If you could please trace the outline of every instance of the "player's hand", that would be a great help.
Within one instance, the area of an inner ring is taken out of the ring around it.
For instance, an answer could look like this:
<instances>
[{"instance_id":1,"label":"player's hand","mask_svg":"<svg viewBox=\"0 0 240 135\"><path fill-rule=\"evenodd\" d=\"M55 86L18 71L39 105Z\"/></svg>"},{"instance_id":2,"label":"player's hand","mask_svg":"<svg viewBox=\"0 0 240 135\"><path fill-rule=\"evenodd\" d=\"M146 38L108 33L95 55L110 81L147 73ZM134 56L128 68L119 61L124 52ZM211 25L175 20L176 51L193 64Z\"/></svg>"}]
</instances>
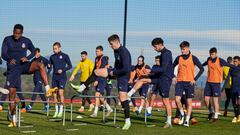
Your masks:
<instances>
[{"instance_id":1,"label":"player's hand","mask_svg":"<svg viewBox=\"0 0 240 135\"><path fill-rule=\"evenodd\" d=\"M15 59L11 59L10 61L10 65L15 65L16 64L16 60Z\"/></svg>"},{"instance_id":2,"label":"player's hand","mask_svg":"<svg viewBox=\"0 0 240 135\"><path fill-rule=\"evenodd\" d=\"M128 83L131 84L133 83L133 80L131 78Z\"/></svg>"},{"instance_id":3,"label":"player's hand","mask_svg":"<svg viewBox=\"0 0 240 135\"><path fill-rule=\"evenodd\" d=\"M72 75L69 79L70 82L74 80L76 78Z\"/></svg>"},{"instance_id":4,"label":"player's hand","mask_svg":"<svg viewBox=\"0 0 240 135\"><path fill-rule=\"evenodd\" d=\"M172 82L175 86L177 82L177 78L175 76L172 80Z\"/></svg>"},{"instance_id":5,"label":"player's hand","mask_svg":"<svg viewBox=\"0 0 240 135\"><path fill-rule=\"evenodd\" d=\"M191 85L195 85L196 81L194 80L190 82Z\"/></svg>"},{"instance_id":6,"label":"player's hand","mask_svg":"<svg viewBox=\"0 0 240 135\"><path fill-rule=\"evenodd\" d=\"M93 84L94 88L95 87L98 85L98 81L95 81Z\"/></svg>"},{"instance_id":7,"label":"player's hand","mask_svg":"<svg viewBox=\"0 0 240 135\"><path fill-rule=\"evenodd\" d=\"M149 69L145 69L146 73L147 74L145 75L150 74L151 70Z\"/></svg>"},{"instance_id":8,"label":"player's hand","mask_svg":"<svg viewBox=\"0 0 240 135\"><path fill-rule=\"evenodd\" d=\"M112 75L113 77L113 71L112 71L109 73L111 77Z\"/></svg>"},{"instance_id":9,"label":"player's hand","mask_svg":"<svg viewBox=\"0 0 240 135\"><path fill-rule=\"evenodd\" d=\"M23 62L27 62L29 60L25 57L24 57L20 59L22 63Z\"/></svg>"},{"instance_id":10,"label":"player's hand","mask_svg":"<svg viewBox=\"0 0 240 135\"><path fill-rule=\"evenodd\" d=\"M51 68L51 65L49 64L46 66L49 68Z\"/></svg>"},{"instance_id":11,"label":"player's hand","mask_svg":"<svg viewBox=\"0 0 240 135\"><path fill-rule=\"evenodd\" d=\"M58 74L62 74L63 71L60 69L58 70Z\"/></svg>"}]
</instances>

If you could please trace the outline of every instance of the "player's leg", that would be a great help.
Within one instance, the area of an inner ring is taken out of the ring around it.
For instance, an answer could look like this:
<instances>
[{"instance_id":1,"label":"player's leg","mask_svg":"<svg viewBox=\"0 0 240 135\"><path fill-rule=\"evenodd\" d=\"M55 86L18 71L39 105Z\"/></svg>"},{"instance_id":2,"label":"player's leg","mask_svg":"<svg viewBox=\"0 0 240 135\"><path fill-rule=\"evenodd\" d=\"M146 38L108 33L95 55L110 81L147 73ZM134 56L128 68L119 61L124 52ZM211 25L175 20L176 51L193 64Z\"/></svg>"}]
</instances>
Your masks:
<instances>
[{"instance_id":1,"label":"player's leg","mask_svg":"<svg viewBox=\"0 0 240 135\"><path fill-rule=\"evenodd\" d=\"M221 95L221 91L220 93L221 88L220 83L218 83L214 84L216 83L212 84L213 96L214 111L215 113L214 112L214 117L213 122L216 122L218 119L218 115L220 114L219 109L219 98Z\"/></svg>"},{"instance_id":2,"label":"player's leg","mask_svg":"<svg viewBox=\"0 0 240 135\"><path fill-rule=\"evenodd\" d=\"M232 119L232 123L236 123L238 118L238 111L237 98L237 93L236 92L232 92L232 103L234 111L234 118Z\"/></svg>"},{"instance_id":3,"label":"player's leg","mask_svg":"<svg viewBox=\"0 0 240 135\"><path fill-rule=\"evenodd\" d=\"M15 104L16 96L16 91L17 87L21 84L21 79L20 75L21 73L19 69L17 68L12 68L14 69L8 70L8 72L6 80L6 86L9 91L9 100L11 103L9 104L9 108L10 114L12 118L10 124L9 123L8 127L16 127L16 102Z\"/></svg>"},{"instance_id":4,"label":"player's leg","mask_svg":"<svg viewBox=\"0 0 240 135\"><path fill-rule=\"evenodd\" d=\"M227 117L228 108L231 98L231 89L229 88L225 88L225 93L226 97L225 106L224 115L223 116Z\"/></svg>"},{"instance_id":5,"label":"player's leg","mask_svg":"<svg viewBox=\"0 0 240 135\"><path fill-rule=\"evenodd\" d=\"M84 82L82 82L80 86L74 85L75 84L70 84L73 89L80 93L84 92L88 87L91 83L95 82L97 78L96 74L94 72L90 75L92 76L89 76L87 80Z\"/></svg>"},{"instance_id":6,"label":"player's leg","mask_svg":"<svg viewBox=\"0 0 240 135\"><path fill-rule=\"evenodd\" d=\"M183 87L183 83L181 82L177 82L175 86L175 99L178 110L179 108L180 115L180 119L178 124L181 125L183 124L184 120L184 112L183 107L181 102L181 98L184 90Z\"/></svg>"},{"instance_id":7,"label":"player's leg","mask_svg":"<svg viewBox=\"0 0 240 135\"><path fill-rule=\"evenodd\" d=\"M184 103L185 107L186 109L187 107L187 98L185 93L182 97L181 101L183 105ZM193 113L191 113L190 118L192 125L194 125L198 123L197 119L194 117L193 118Z\"/></svg>"},{"instance_id":8,"label":"player's leg","mask_svg":"<svg viewBox=\"0 0 240 135\"><path fill-rule=\"evenodd\" d=\"M58 96L57 92L59 91L55 91L53 94L53 100L55 103L55 112L53 116L53 118L57 118L59 110L59 107L57 101L58 103Z\"/></svg>"},{"instance_id":9,"label":"player's leg","mask_svg":"<svg viewBox=\"0 0 240 135\"><path fill-rule=\"evenodd\" d=\"M59 105L60 103L59 108L59 112L57 116L59 118L61 118L63 114L64 100L64 88L59 88L58 92L59 98L58 97L58 102L60 102Z\"/></svg>"},{"instance_id":10,"label":"player's leg","mask_svg":"<svg viewBox=\"0 0 240 135\"><path fill-rule=\"evenodd\" d=\"M26 104L24 100L25 100L25 99L22 93L21 84L16 88L17 91L17 95L18 97L21 101L21 106L22 104L21 108L21 112L24 113L26 112Z\"/></svg>"},{"instance_id":11,"label":"player's leg","mask_svg":"<svg viewBox=\"0 0 240 135\"><path fill-rule=\"evenodd\" d=\"M214 112L213 111L211 105L211 94L212 96L210 84L207 82L205 87L204 90L204 100L206 108L209 110L208 119L209 120L211 120Z\"/></svg>"},{"instance_id":12,"label":"player's leg","mask_svg":"<svg viewBox=\"0 0 240 135\"><path fill-rule=\"evenodd\" d=\"M47 111L49 108L46 97L44 94L39 94L39 95L41 99L44 103L43 102L44 106L43 111L46 112L47 112ZM42 86L42 82L40 87L39 85L38 93L39 92L40 93L44 93Z\"/></svg>"},{"instance_id":13,"label":"player's leg","mask_svg":"<svg viewBox=\"0 0 240 135\"><path fill-rule=\"evenodd\" d=\"M64 78L59 78L61 79L57 82L59 82L58 87L58 91L59 99L58 97L59 107L59 112L57 116L59 118L61 118L63 116L64 102L64 91L67 80L67 78L63 77Z\"/></svg>"},{"instance_id":14,"label":"player's leg","mask_svg":"<svg viewBox=\"0 0 240 135\"><path fill-rule=\"evenodd\" d=\"M46 92L46 96L48 96L48 97L52 95L52 93L56 91L58 89L56 88L50 88L48 80L47 72L44 64L40 62L32 61L34 62L31 62L29 66L29 70L28 73L34 73L36 71L40 71L40 74L44 84Z\"/></svg>"},{"instance_id":15,"label":"player's leg","mask_svg":"<svg viewBox=\"0 0 240 135\"><path fill-rule=\"evenodd\" d=\"M92 115L89 116L91 117L97 117L97 115L100 105L100 98L99 97L101 96L100 92L97 92L96 90L95 94L96 98L95 99L95 107L94 111Z\"/></svg>"},{"instance_id":16,"label":"player's leg","mask_svg":"<svg viewBox=\"0 0 240 135\"><path fill-rule=\"evenodd\" d=\"M158 79L152 79L151 82L150 86L149 84L150 92L149 97L150 95L149 99L150 97L149 107L147 109L147 116L152 116L152 110L155 100L157 96L157 94L159 90L158 91L159 88L158 81L159 83Z\"/></svg>"},{"instance_id":17,"label":"player's leg","mask_svg":"<svg viewBox=\"0 0 240 135\"><path fill-rule=\"evenodd\" d=\"M184 123L184 126L189 127L189 122L191 117L192 111L192 99L194 96L194 85L189 84L191 83L186 83L185 86L185 92L187 100L187 105L186 103L187 107L187 110L186 119Z\"/></svg>"},{"instance_id":18,"label":"player's leg","mask_svg":"<svg viewBox=\"0 0 240 135\"><path fill-rule=\"evenodd\" d=\"M53 100L55 104L55 112L53 116L53 118L57 118L59 111L59 104L57 103L58 101L58 90L54 92L53 95ZM58 80L57 80L53 78L52 81L52 87L57 87L58 89L59 84Z\"/></svg>"},{"instance_id":19,"label":"player's leg","mask_svg":"<svg viewBox=\"0 0 240 135\"><path fill-rule=\"evenodd\" d=\"M166 123L163 128L171 128L172 126L172 110L169 98L170 90L171 85L172 81L171 79L166 78L164 79L160 79L158 86L159 84L159 93L162 97L163 103L164 104L167 115L167 119Z\"/></svg>"},{"instance_id":20,"label":"player's leg","mask_svg":"<svg viewBox=\"0 0 240 135\"><path fill-rule=\"evenodd\" d=\"M10 105L10 113L12 117L11 123L7 126L9 127L16 127L16 109L15 111L16 107L15 109L16 105L15 107L16 92L16 88L8 88L9 92L10 92L9 95L9 101L11 102Z\"/></svg>"},{"instance_id":21,"label":"player's leg","mask_svg":"<svg viewBox=\"0 0 240 135\"><path fill-rule=\"evenodd\" d=\"M151 93L150 95L150 99L149 106L147 110L147 116L152 116L152 109L154 105L155 100L157 96L157 94L155 93Z\"/></svg>"},{"instance_id":22,"label":"player's leg","mask_svg":"<svg viewBox=\"0 0 240 135\"><path fill-rule=\"evenodd\" d=\"M141 97L140 101L140 105L138 111L136 111L137 115L140 115L143 108L144 108L145 104L145 99L147 95L148 89L148 85L147 84L143 84L142 89L141 87L139 92Z\"/></svg>"},{"instance_id":23,"label":"player's leg","mask_svg":"<svg viewBox=\"0 0 240 135\"><path fill-rule=\"evenodd\" d=\"M99 91L101 95L104 95L104 91L107 86L107 80L105 79L101 80L103 79L100 79L97 87L97 91ZM108 117L113 111L109 104L106 102L104 98L100 98L100 102L105 105L105 106L107 110L106 117Z\"/></svg>"},{"instance_id":24,"label":"player's leg","mask_svg":"<svg viewBox=\"0 0 240 135\"><path fill-rule=\"evenodd\" d=\"M137 81L133 87L127 94L128 97L130 97L136 92L144 85L142 84L151 83L151 79L147 78L143 78L145 79L141 79Z\"/></svg>"},{"instance_id":25,"label":"player's leg","mask_svg":"<svg viewBox=\"0 0 240 135\"><path fill-rule=\"evenodd\" d=\"M133 106L133 107L132 111L135 112L139 109L137 108L135 98L131 98L131 102ZM132 83L130 84L128 84L128 92L133 88L134 84ZM133 93L132 97L136 96L134 95Z\"/></svg>"},{"instance_id":26,"label":"player's leg","mask_svg":"<svg viewBox=\"0 0 240 135\"><path fill-rule=\"evenodd\" d=\"M106 89L106 96L111 96L112 86L112 84L107 84ZM107 102L110 106L111 102L111 99L109 98L107 98Z\"/></svg>"},{"instance_id":27,"label":"player's leg","mask_svg":"<svg viewBox=\"0 0 240 135\"><path fill-rule=\"evenodd\" d=\"M37 94L32 94L31 101L33 101L29 104L31 105L27 105L26 110L29 111L31 110L34 104L35 99L36 101ZM40 85L42 84L40 84L37 82L36 81L35 86L33 91L34 93L38 92L38 89L43 86Z\"/></svg>"},{"instance_id":28,"label":"player's leg","mask_svg":"<svg viewBox=\"0 0 240 135\"><path fill-rule=\"evenodd\" d=\"M129 101L127 97L128 82L129 78L127 76L126 79L118 79L117 81L117 85L119 92L119 96L122 107L124 109L125 123L122 129L124 130L128 130L131 126L130 116L130 112Z\"/></svg>"}]
</instances>

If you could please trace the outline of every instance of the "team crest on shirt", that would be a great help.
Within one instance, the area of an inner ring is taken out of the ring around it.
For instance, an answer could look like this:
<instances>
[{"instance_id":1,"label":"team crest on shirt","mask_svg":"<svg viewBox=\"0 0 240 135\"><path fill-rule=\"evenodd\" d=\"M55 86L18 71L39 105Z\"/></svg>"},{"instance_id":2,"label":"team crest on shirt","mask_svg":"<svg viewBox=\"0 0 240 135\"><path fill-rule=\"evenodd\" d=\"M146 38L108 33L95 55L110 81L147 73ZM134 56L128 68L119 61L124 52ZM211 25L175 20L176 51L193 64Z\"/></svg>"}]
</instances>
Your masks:
<instances>
[{"instance_id":1,"label":"team crest on shirt","mask_svg":"<svg viewBox=\"0 0 240 135\"><path fill-rule=\"evenodd\" d=\"M7 82L7 86L10 86L10 82L8 80Z\"/></svg>"},{"instance_id":2,"label":"team crest on shirt","mask_svg":"<svg viewBox=\"0 0 240 135\"><path fill-rule=\"evenodd\" d=\"M61 59L64 57L61 55L58 57Z\"/></svg>"},{"instance_id":3,"label":"team crest on shirt","mask_svg":"<svg viewBox=\"0 0 240 135\"><path fill-rule=\"evenodd\" d=\"M26 47L25 43L22 43L22 48L26 48Z\"/></svg>"},{"instance_id":4,"label":"team crest on shirt","mask_svg":"<svg viewBox=\"0 0 240 135\"><path fill-rule=\"evenodd\" d=\"M120 56L119 57L118 55L117 60L120 60Z\"/></svg>"}]
</instances>

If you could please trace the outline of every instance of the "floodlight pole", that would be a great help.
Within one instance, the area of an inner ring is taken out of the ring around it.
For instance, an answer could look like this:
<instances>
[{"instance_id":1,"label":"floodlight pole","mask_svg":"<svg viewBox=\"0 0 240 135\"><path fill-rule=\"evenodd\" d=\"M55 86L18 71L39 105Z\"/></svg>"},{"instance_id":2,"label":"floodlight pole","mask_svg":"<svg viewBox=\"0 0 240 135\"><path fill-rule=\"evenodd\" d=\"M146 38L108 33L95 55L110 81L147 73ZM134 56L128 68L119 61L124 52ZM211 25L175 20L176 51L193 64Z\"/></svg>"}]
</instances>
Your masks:
<instances>
[{"instance_id":1,"label":"floodlight pole","mask_svg":"<svg viewBox=\"0 0 240 135\"><path fill-rule=\"evenodd\" d=\"M127 23L127 8L128 0L125 0L124 14L124 22L123 35L123 46L126 46L126 37Z\"/></svg>"}]
</instances>

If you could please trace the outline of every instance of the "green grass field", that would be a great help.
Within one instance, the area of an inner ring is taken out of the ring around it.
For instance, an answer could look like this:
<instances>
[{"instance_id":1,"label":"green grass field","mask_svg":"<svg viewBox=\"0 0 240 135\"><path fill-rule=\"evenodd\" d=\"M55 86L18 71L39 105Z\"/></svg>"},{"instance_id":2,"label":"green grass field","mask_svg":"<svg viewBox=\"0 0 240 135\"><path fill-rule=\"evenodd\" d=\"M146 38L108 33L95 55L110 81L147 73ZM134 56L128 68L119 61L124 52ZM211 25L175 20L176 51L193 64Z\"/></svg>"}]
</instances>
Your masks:
<instances>
[{"instance_id":1,"label":"green grass field","mask_svg":"<svg viewBox=\"0 0 240 135\"><path fill-rule=\"evenodd\" d=\"M6 112L0 112L0 135L5 135L26 134L21 131L36 131L36 133L27 133L27 134L42 135L58 135L63 134L68 135L80 135L78 134L87 135L102 135L115 134L124 135L128 134L141 135L152 135L156 134L161 135L171 135L184 134L188 135L192 134L197 135L222 135L220 134L229 135L235 135L239 134L240 128L240 123L234 124L231 123L232 116L231 112L229 117L220 117L220 122L213 124L206 120L207 113L201 110L195 110L194 113L199 122L197 125L193 125L188 128L180 126L175 126L171 129L163 129L162 127L164 124L164 113L162 110L159 112L154 110L154 116L148 118L148 126L144 125L144 120L143 113L141 117L136 117L135 113L131 113L132 126L129 131L123 131L118 127L123 125L124 119L123 115L120 110L118 110L117 117L117 127L114 127L113 122L113 115L110 116L105 124L103 124L102 119L102 112L99 113L97 118L91 118L88 116L92 113L85 111L84 115L76 112L78 108L74 108L75 111L73 116L74 120L73 127L70 123L70 112L66 112L66 125L62 126L62 121L50 121L46 118L46 114L40 111L36 112L34 111L27 113L22 114L22 120L24 120L21 124L22 126L31 125L34 127L30 128L8 128L7 126L8 122L6 118ZM81 119L76 119L76 115L81 115L84 117ZM41 105L37 105L37 109L41 109ZM53 115L54 111L50 111L50 115ZM74 129L74 131L69 131L69 129ZM151 125L156 125L152 128Z\"/></svg>"}]
</instances>

